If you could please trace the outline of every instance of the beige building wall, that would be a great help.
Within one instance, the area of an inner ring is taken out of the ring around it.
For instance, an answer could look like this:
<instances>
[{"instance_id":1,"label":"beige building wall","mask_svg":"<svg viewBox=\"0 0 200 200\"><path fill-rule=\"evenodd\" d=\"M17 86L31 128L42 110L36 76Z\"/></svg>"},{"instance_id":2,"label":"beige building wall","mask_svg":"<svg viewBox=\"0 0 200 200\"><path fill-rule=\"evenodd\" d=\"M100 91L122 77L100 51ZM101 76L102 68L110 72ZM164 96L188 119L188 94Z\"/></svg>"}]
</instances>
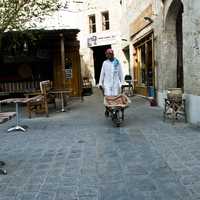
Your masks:
<instances>
[{"instance_id":1,"label":"beige building wall","mask_svg":"<svg viewBox=\"0 0 200 200\"><path fill-rule=\"evenodd\" d=\"M124 74L127 74L129 70L128 60L126 59L122 50L122 37L120 29L120 22L122 10L122 5L121 7L120 1L112 0L107 0L106 2L101 0L88 0L86 4L86 9L82 13L82 17L83 23L81 28L80 39L80 52L82 56L82 76L90 76L94 86L95 84L95 72L94 74L95 69L93 57L93 52L92 47L96 47L106 45L111 45L114 51L116 58L118 58L123 67ZM109 12L110 29L102 32L102 12L107 11ZM89 15L95 15L96 19L96 33L89 33ZM97 39L97 44L88 45L88 40L90 40L94 35Z\"/></svg>"},{"instance_id":2,"label":"beige building wall","mask_svg":"<svg viewBox=\"0 0 200 200\"><path fill-rule=\"evenodd\" d=\"M157 100L159 105L163 107L164 103L164 98L166 98L166 93L168 88L177 87L178 83L177 64L178 54L180 54L180 47L177 47L177 35L182 32L182 50L183 56L182 55L183 77L183 89L186 100L186 105L188 121L196 124L200 123L200 67L200 33L200 20L199 22L200 14L199 10L200 8L200 1L198 0L157 0L148 0L134 1L126 0L126 8L123 12L122 16L127 20L129 25L140 15L147 5L151 3L153 10L153 14L151 18L154 22L139 32L133 39L129 33L129 39L127 43L131 46L134 40L145 35L146 31L152 29L154 33L154 60L156 72L156 78ZM180 11L181 6L183 7L182 20L182 31L179 27L178 33L176 31L176 20L178 16L178 11ZM122 35L127 33L127 29L123 23L120 29L125 31ZM131 62L131 67L133 67L134 61L133 59Z\"/></svg>"},{"instance_id":3,"label":"beige building wall","mask_svg":"<svg viewBox=\"0 0 200 200\"><path fill-rule=\"evenodd\" d=\"M200 57L199 49L200 47L200 37L199 30L200 24L199 17L200 19L200 14L198 11L200 8L200 2L197 0L190 1L188 0L165 0L162 4L160 1L160 7L159 12L154 24L156 45L156 60L157 66L159 70L158 75L159 77L158 82L159 86L158 95L158 99L159 105L163 106L163 100L166 96L167 88L173 87L177 87L177 58L178 50L177 46L175 25L176 21L174 20L177 16L177 11L181 5L183 6L182 21L182 32L183 40L182 38L183 45L182 49L183 57L183 87L184 95L186 99L186 105L188 120L189 122L197 124L200 123L200 106L199 108L200 100Z\"/></svg>"}]
</instances>

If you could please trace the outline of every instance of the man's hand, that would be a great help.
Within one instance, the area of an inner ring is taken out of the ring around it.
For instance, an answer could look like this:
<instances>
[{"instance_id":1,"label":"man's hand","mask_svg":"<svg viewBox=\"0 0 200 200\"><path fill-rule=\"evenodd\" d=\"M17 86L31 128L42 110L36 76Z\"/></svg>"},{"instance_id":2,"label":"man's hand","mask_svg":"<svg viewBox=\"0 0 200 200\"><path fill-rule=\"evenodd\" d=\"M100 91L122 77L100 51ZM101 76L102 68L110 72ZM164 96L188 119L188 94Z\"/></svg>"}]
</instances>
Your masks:
<instances>
[{"instance_id":1,"label":"man's hand","mask_svg":"<svg viewBox=\"0 0 200 200\"><path fill-rule=\"evenodd\" d=\"M103 95L104 95L104 90L102 86L103 85L99 85L99 89L100 89Z\"/></svg>"},{"instance_id":2,"label":"man's hand","mask_svg":"<svg viewBox=\"0 0 200 200\"><path fill-rule=\"evenodd\" d=\"M103 88L100 84L99 86L99 89L102 90L103 90Z\"/></svg>"}]
</instances>

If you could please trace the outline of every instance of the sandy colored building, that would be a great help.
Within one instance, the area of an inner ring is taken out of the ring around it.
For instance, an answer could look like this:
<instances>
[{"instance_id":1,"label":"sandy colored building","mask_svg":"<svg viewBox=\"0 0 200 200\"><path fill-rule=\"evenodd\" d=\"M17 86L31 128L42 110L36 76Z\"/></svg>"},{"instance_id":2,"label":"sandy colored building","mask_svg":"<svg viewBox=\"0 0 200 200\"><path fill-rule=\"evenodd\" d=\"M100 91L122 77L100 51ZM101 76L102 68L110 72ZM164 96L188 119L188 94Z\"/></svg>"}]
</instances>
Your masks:
<instances>
[{"instance_id":1,"label":"sandy colored building","mask_svg":"<svg viewBox=\"0 0 200 200\"><path fill-rule=\"evenodd\" d=\"M86 7L82 14L83 23L81 28L80 39L80 50L82 66L82 77L89 77L94 85L98 84L101 70L102 64L105 59L105 50L108 48L112 48L114 51L116 56L122 64L124 73L125 74L129 73L129 64L124 52L122 48L123 37L120 31L120 22L122 10L122 6L121 1L109 0L105 2L100 0L91 0L86 2Z\"/></svg>"},{"instance_id":2,"label":"sandy colored building","mask_svg":"<svg viewBox=\"0 0 200 200\"><path fill-rule=\"evenodd\" d=\"M198 0L188 1L190 0L152 0L134 1L123 1L125 5L125 9L122 16L126 16L129 32L128 41L126 45L128 44L130 49L130 56L132 73L134 74L134 81L135 91L139 94L146 96L154 96L160 106L164 106L164 101L168 88L182 88L186 99L186 105L188 118L189 122L196 123L200 123L200 110L199 106L200 100L200 79L199 66L200 62L199 49L199 43L200 39L199 28L200 23L199 20L199 12L200 4ZM120 29L127 32L123 25Z\"/></svg>"}]
</instances>

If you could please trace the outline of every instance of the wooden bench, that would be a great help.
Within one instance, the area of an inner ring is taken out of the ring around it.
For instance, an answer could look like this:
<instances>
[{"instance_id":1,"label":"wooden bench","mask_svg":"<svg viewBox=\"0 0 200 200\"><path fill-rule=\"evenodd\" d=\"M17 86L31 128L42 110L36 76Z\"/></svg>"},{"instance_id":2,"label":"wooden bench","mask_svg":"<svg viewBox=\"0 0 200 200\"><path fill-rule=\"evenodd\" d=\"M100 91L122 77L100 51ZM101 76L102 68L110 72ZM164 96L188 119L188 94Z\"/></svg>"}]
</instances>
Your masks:
<instances>
[{"instance_id":1,"label":"wooden bench","mask_svg":"<svg viewBox=\"0 0 200 200\"><path fill-rule=\"evenodd\" d=\"M0 112L0 124L5 122L12 118L16 115L16 112Z\"/></svg>"},{"instance_id":2,"label":"wooden bench","mask_svg":"<svg viewBox=\"0 0 200 200\"><path fill-rule=\"evenodd\" d=\"M3 96L11 94L19 93L23 93L27 91L27 92L32 91L38 90L40 86L39 85L39 81L15 81L11 82L0 82L0 94Z\"/></svg>"}]
</instances>

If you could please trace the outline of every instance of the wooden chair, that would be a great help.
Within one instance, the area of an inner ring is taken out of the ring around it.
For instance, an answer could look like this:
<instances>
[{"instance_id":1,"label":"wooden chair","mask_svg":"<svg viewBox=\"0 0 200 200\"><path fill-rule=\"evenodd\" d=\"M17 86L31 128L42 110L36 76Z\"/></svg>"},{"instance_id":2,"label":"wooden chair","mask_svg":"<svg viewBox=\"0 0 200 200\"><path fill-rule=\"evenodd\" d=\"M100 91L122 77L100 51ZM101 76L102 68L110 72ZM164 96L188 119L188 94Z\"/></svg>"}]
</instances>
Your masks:
<instances>
[{"instance_id":1,"label":"wooden chair","mask_svg":"<svg viewBox=\"0 0 200 200\"><path fill-rule=\"evenodd\" d=\"M39 113L45 113L47 118L49 116L48 111L48 92L51 88L51 84L49 80L44 81L40 82L40 86L41 94L31 98L30 99L27 104L27 109L29 116L30 119L31 117L32 112Z\"/></svg>"},{"instance_id":2,"label":"wooden chair","mask_svg":"<svg viewBox=\"0 0 200 200\"><path fill-rule=\"evenodd\" d=\"M186 123L187 121L186 108L186 104L185 99L183 99L182 89L180 88L169 88L167 94L167 99L166 97L165 102L163 116L165 122L166 117L171 117L171 118L174 124L174 121L179 119L181 116L184 117Z\"/></svg>"}]
</instances>

